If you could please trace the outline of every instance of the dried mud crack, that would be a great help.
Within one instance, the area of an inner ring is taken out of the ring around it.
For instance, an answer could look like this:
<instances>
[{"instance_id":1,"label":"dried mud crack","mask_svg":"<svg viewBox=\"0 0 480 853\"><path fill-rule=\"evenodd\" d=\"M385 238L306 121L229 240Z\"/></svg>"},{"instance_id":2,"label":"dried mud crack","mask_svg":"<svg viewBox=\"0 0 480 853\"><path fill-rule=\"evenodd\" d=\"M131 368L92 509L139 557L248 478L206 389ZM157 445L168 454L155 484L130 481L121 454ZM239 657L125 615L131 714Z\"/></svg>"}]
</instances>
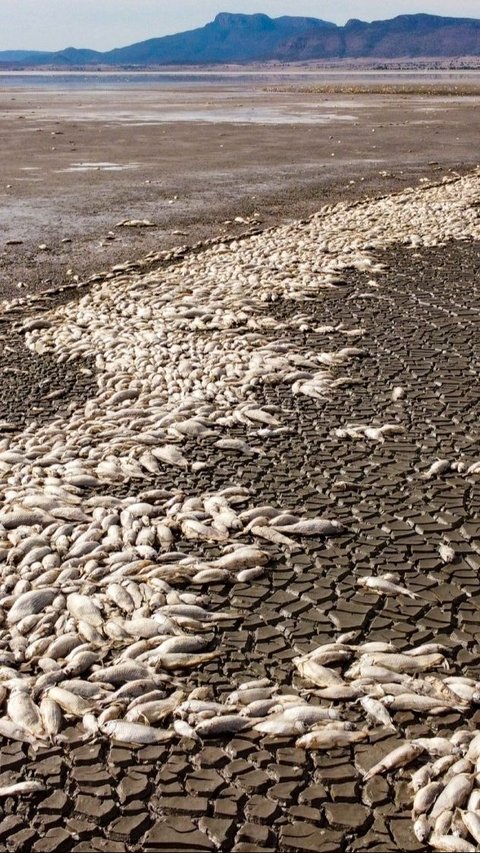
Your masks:
<instances>
[{"instance_id":1,"label":"dried mud crack","mask_svg":"<svg viewBox=\"0 0 480 853\"><path fill-rule=\"evenodd\" d=\"M479 679L478 606L480 480L472 467L478 461L480 248L474 216L461 239L451 239L448 212L433 246L428 231L408 243L398 226L398 242L370 248L368 227L361 247L336 247L337 269L333 274L318 220L280 230L282 256L272 260L268 282L247 257L247 288L236 310L229 293L221 312L205 281L222 280L222 245L173 269L121 278L110 295L108 282L60 308L38 313L39 327L19 329L2 344L11 348L5 377L7 425L0 425L0 490L5 508L0 518L0 562L3 602L0 657L4 716L14 669L38 704L54 685L74 676L64 670L73 659L59 655L48 664L51 636L76 633L92 658L77 678L87 680L140 637L104 632L106 619L125 626L127 617L106 595L108 573L134 559L145 564L112 580L127 588L133 580L143 597L138 616L150 618L176 599L152 581L159 566L178 566L178 576L167 580L177 595L199 594L208 610L225 618L183 631L201 635L221 656L187 670L156 668L164 695L202 689L220 705L243 682L267 678L281 696L297 695L311 704L335 708L355 730L364 727L365 714L358 702L325 702L293 661L348 632L351 643L391 643L398 653L432 642L445 645L450 675ZM290 734L273 738L252 727L210 739L194 736L200 719L188 718L192 728L161 743L133 746L88 728L89 720L65 711L50 744L5 738L1 753L0 788L33 779L43 784L42 790L1 797L0 851L214 851L420 851L427 848L413 835L411 774L421 760L401 771L362 779L375 762L404 741L480 729L480 712L474 702L433 715L407 710L392 712L396 732L370 722L367 741L327 751L301 748ZM276 506L298 519L329 518L340 524L337 536L296 537L292 545L262 539L258 526L246 531L249 508ZM235 574L192 583L188 559L213 572L228 551L227 543L263 549L269 557L263 571L241 583ZM8 620L17 599L32 589L56 585L64 572L56 598L15 632ZM158 376L166 376L166 392L153 373L133 374L131 365L149 365L144 350L172 346L170 323L179 342L192 335L192 351L159 363ZM221 538L184 524L189 512L210 530L221 530L213 497L228 489L239 499L229 507L243 522ZM24 533L11 520L26 495L53 495L56 487L60 509L32 499L25 507L54 517L27 519ZM60 623L69 595L83 592L100 608L103 622L77 616L74 605ZM360 587L360 578L381 577L389 572L416 598ZM239 261L277 233L249 237L224 249ZM122 686L112 682L94 716L113 706L103 725L125 715L126 705L109 697ZM47 551L29 564L20 545L32 533L48 540ZM70 336L72 327L95 316L105 324L105 351L87 323L84 337ZM164 445L174 447L186 463L155 457L157 466L146 453ZM208 359L212 334L233 358L223 364ZM424 203L420 192L392 198L393 209ZM210 373L203 398L194 398L196 370ZM138 363L116 350L133 335ZM251 454L217 444L222 441L244 441ZM80 536L93 545L84 555L74 550ZM190 271L203 289L193 304ZM370 221L372 207L359 207L358 222ZM66 391L47 405L43 389ZM276 423L254 422L254 412L270 415ZM311 385L313 355L318 354L316 386ZM157 522L157 540L140 532ZM127 511L141 502L148 519ZM209 428L191 436L192 419ZM296 364L280 365L282 355L295 355ZM58 362L62 352L76 352L76 359ZM386 424L395 425L397 433L377 433ZM440 556L442 545L454 553L447 561ZM43 690L37 679L55 673ZM137 316L147 329L137 339ZM430 473L437 460L445 461L442 471ZM64 507L65 493L72 496L69 512ZM332 665L346 679L344 664ZM359 351L340 357L347 346ZM301 260L302 240L310 246ZM156 726L168 729L170 716Z\"/></svg>"}]
</instances>

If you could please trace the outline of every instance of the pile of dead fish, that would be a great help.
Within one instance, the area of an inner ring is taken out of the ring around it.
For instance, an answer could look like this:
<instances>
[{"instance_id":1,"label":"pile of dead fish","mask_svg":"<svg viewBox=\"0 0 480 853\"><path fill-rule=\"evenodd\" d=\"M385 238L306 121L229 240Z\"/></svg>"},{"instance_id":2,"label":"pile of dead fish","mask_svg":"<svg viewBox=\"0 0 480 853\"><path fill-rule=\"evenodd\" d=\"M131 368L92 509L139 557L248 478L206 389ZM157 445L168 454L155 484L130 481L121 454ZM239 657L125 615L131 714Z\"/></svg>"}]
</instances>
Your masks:
<instances>
[{"instance_id":1,"label":"pile of dead fish","mask_svg":"<svg viewBox=\"0 0 480 853\"><path fill-rule=\"evenodd\" d=\"M480 731L463 729L455 732L450 738L442 737L418 738L403 743L385 756L364 775L365 782L377 774L396 773L413 762L422 764L411 776L410 783L412 790L413 805L412 809L413 831L422 844L426 843L435 850L456 853L475 853L480 842L480 787L478 770L480 759ZM427 763L420 763L427 758Z\"/></svg>"},{"instance_id":2,"label":"pile of dead fish","mask_svg":"<svg viewBox=\"0 0 480 853\"><path fill-rule=\"evenodd\" d=\"M450 739L442 738L436 740L444 742L438 745L436 760L428 762L413 774L411 782L414 794L412 815L415 835L422 843L427 842L433 848L440 851L455 851L469 853L477 850L480 842L480 787L478 775L478 769L480 761L480 731L459 730ZM415 742L410 742L411 749L415 747Z\"/></svg>"},{"instance_id":3,"label":"pile of dead fish","mask_svg":"<svg viewBox=\"0 0 480 853\"><path fill-rule=\"evenodd\" d=\"M137 498L81 499L77 495L81 488L79 479L76 486L46 482L43 493L16 489L14 506L0 514L0 618L0 707L6 702L7 717L0 718L2 734L14 737L56 737L66 717L82 718L96 709L104 733L118 735L118 725L104 726L125 709L115 690L136 682L136 689L148 693L171 681L166 672L187 672L223 654L215 642L218 625L239 620L241 613L208 610L209 584L246 583L266 572L272 553L247 542L253 537L277 546L297 548L304 537L330 536L343 532L340 523L321 518L305 519L269 505L245 508L251 494L245 487L233 486L195 499L158 490L142 494ZM175 550L175 539L222 544L222 554L214 558ZM163 732L143 732L138 724L133 740L164 738ZM15 456L3 452L3 460L15 463ZM34 697L42 698L39 710L35 707ZM90 728L96 725L87 717Z\"/></svg>"},{"instance_id":4,"label":"pile of dead fish","mask_svg":"<svg viewBox=\"0 0 480 853\"><path fill-rule=\"evenodd\" d=\"M302 509L272 507L240 486L189 494L177 488L145 488L145 479L202 473L208 484L208 442L227 455L263 456L263 440L288 432L288 396L281 408L260 400L259 388L281 384L290 389L292 409L298 394L322 401L360 381L354 374L356 361L369 353L351 344L364 335L363 327L313 326L304 306L324 288L343 287L345 270L353 268L375 277L385 271L374 251L398 242L413 246L436 245L448 239L479 239L478 201L479 174L455 182L355 205L339 204L310 219L182 256L177 264L142 273L129 270L92 288L78 300L25 320L22 326L28 348L92 375L81 359L94 359L98 393L85 403L75 400L45 423L32 422L20 432L11 426L0 442L0 704L0 735L33 744L61 741L65 726L81 724L87 738L103 735L127 744L156 743L176 737L226 737L250 727L269 737L295 737L299 748L326 749L368 740L370 723L358 730L332 703L361 707L366 717L393 731L393 713L404 708L419 714L439 714L454 707L464 711L477 701L477 684L447 674L443 648L426 646L398 653L390 644L356 644L348 637L298 657L296 664L302 686L291 692L269 682L247 682L220 702L208 687L191 688L188 673L222 655L215 632L238 621L242 613L211 608L210 584L249 582L263 573L283 549L301 548L304 538L342 534L342 525L329 518L306 518ZM378 441L404 433L401 404L385 423L347 425L337 438ZM416 595L387 576L358 580L372 591ZM468 475L477 473L478 462L459 460ZM271 306L278 301L289 305L281 321ZM370 774L399 766L392 757ZM307 343L309 331L322 338L321 346ZM444 838L450 830L433 826L434 838ZM190 540L188 553L175 549L179 540ZM221 553L210 560L205 554L211 543ZM392 402L402 400L402 390L392 389ZM447 469L439 465L428 477Z\"/></svg>"},{"instance_id":5,"label":"pile of dead fish","mask_svg":"<svg viewBox=\"0 0 480 853\"><path fill-rule=\"evenodd\" d=\"M294 662L301 677L319 688L315 693L318 697L332 701L346 702L359 700L365 711L379 723L394 731L395 727L389 711L408 711L421 714L434 715L451 712L452 708L464 713L472 703L480 702L479 685L470 678L459 676L448 676L449 663L445 655L449 650L434 642L400 652L389 642L367 642L357 645L350 643L348 636L334 642L317 647L308 653L295 658ZM338 666L343 668L341 676L337 671ZM439 677L438 670L445 674L443 678Z\"/></svg>"}]
</instances>

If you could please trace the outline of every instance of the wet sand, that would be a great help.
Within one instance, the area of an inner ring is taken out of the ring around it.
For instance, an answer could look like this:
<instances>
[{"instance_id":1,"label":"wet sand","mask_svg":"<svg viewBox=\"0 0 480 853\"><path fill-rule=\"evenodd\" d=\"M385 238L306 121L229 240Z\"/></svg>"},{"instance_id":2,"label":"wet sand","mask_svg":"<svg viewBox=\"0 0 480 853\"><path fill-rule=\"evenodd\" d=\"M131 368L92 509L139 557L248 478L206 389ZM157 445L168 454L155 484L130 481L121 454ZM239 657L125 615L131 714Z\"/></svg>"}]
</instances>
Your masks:
<instances>
[{"instance_id":1,"label":"wet sand","mask_svg":"<svg viewBox=\"0 0 480 853\"><path fill-rule=\"evenodd\" d=\"M313 352L338 347L338 335L317 331L325 325L363 328L360 345L366 354L349 370L356 383L324 402L292 393L288 384L257 386L258 404L278 407L291 432L263 440L265 457L253 460L217 450L214 437L185 441L181 449L210 466L199 472L165 469L142 480L141 489L179 489L193 495L234 482L252 489L252 503L275 503L309 515L332 514L346 524L346 534L333 539L304 541L298 550L279 552L268 575L248 584L213 584L207 589L216 609L236 608L243 615L218 629L215 638L225 655L192 673L191 684L211 685L219 699L241 681L265 675L285 689L302 685L291 664L294 655L352 629L360 640L391 640L398 650L434 640L449 647L453 669L478 679L479 483L452 470L431 481L418 476L437 458L478 458L478 377L479 243L472 239L433 247L394 245L373 253L385 266L372 299L370 274L346 267L342 284L300 304L305 326L285 332L294 347ZM400 115L389 97L341 97L343 114L355 114L355 121L292 125L121 122L127 96L115 92L90 98L18 94L8 107L12 128L2 121L4 193L3 224L9 239L23 239L23 244L5 246L2 267L2 294L16 297L66 284L76 273L80 281L110 266L177 245L306 217L326 203L383 194L473 169L479 126L470 101L407 97ZM352 749L305 753L289 738L273 741L250 730L228 739L131 748L102 739L88 742L78 724L63 728L63 743L34 751L25 744L7 740L1 754L0 785L31 777L46 782L43 793L0 801L0 850L71 853L183 850L253 853L312 851L354 853L426 850L413 836L408 775L362 781L361 773L403 738L452 733L459 727L480 727L480 712L474 708L424 719L408 711L395 714L398 736L376 727L368 743ZM52 356L36 357L24 347L19 321L79 297L85 290L54 293L5 315L0 325L8 419L15 425L0 435L14 440L23 428L61 418L93 396L92 379L73 364L57 364ZM346 442L332 436L333 427L396 419L406 432L380 443ZM358 576L395 571L421 599L378 595L357 587ZM292 304L280 299L267 307L279 324L288 323ZM139 217L158 222L157 228L114 228L117 221ZM75 163L139 164L123 171L71 167ZM438 545L448 542L456 558L445 566L439 558ZM391 387L403 385L407 403L392 404ZM139 114L152 115L151 95L139 96ZM281 110L294 109L294 96L281 95ZM219 553L215 545L197 546L208 559ZM249 430L240 424L230 434L249 439ZM179 539L175 546L188 552L193 543ZM347 718L358 724L359 712L353 705ZM67 122L59 117L66 108L76 115ZM334 95L322 109L334 113ZM128 495L128 485L117 488L118 497ZM236 216L251 221L225 224ZM113 113L106 120L107 98ZM92 361L78 365L93 371Z\"/></svg>"}]
</instances>

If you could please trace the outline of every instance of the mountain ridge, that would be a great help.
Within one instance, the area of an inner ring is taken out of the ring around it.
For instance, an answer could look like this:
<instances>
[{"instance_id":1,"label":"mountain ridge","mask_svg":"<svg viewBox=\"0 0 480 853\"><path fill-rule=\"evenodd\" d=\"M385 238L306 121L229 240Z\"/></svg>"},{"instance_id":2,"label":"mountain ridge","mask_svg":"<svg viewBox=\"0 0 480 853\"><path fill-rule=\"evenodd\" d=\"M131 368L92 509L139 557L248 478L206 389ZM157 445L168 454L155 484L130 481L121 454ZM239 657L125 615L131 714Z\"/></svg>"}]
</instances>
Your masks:
<instances>
[{"instance_id":1,"label":"mountain ridge","mask_svg":"<svg viewBox=\"0 0 480 853\"><path fill-rule=\"evenodd\" d=\"M0 66L31 68L48 66L69 68L91 66L113 67L163 65L190 65L265 62L273 61L290 62L337 59L390 59L424 57L439 58L469 56L480 56L480 19L449 17L425 14L400 15L390 19L367 22L352 17L343 27L318 18L287 16L272 18L262 12L251 15L220 12L213 20L202 27L171 35L149 39L105 52L69 47L61 51L0 51Z\"/></svg>"}]
</instances>

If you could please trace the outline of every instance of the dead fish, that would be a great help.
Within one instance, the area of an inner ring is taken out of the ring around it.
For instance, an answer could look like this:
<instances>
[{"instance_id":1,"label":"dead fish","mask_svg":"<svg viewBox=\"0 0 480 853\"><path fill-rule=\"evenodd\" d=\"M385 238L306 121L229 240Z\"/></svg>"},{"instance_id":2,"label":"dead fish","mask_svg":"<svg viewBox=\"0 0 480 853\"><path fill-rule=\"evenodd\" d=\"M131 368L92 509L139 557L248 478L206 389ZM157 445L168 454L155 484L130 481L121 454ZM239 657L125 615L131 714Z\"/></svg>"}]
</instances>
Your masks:
<instances>
[{"instance_id":1,"label":"dead fish","mask_svg":"<svg viewBox=\"0 0 480 853\"><path fill-rule=\"evenodd\" d=\"M396 672L383 666L372 664L366 661L364 657L352 665L345 673L346 678L355 680L361 679L363 684L369 682L375 684L393 683L404 684L406 689L410 684L411 680L409 676L404 673Z\"/></svg>"},{"instance_id":2,"label":"dead fish","mask_svg":"<svg viewBox=\"0 0 480 853\"><path fill-rule=\"evenodd\" d=\"M164 719L172 713L185 695L182 691L178 691L167 699L162 699L151 701L146 701L129 710L125 716L125 720L129 722L139 722L151 724L157 723Z\"/></svg>"},{"instance_id":3,"label":"dead fish","mask_svg":"<svg viewBox=\"0 0 480 853\"><path fill-rule=\"evenodd\" d=\"M425 814L421 814L414 823L413 827L413 831L417 839L423 844L426 842L431 832L431 828L428 819Z\"/></svg>"},{"instance_id":4,"label":"dead fish","mask_svg":"<svg viewBox=\"0 0 480 853\"><path fill-rule=\"evenodd\" d=\"M191 580L191 583L201 585L206 584L223 583L228 581L231 577L231 573L229 570L211 567L201 570L194 575Z\"/></svg>"},{"instance_id":5,"label":"dead fish","mask_svg":"<svg viewBox=\"0 0 480 853\"><path fill-rule=\"evenodd\" d=\"M415 738L411 743L422 746L427 753L432 757L442 758L447 756L450 757L453 755L458 754L458 748L454 746L449 738L439 737L425 737L423 738Z\"/></svg>"},{"instance_id":6,"label":"dead fish","mask_svg":"<svg viewBox=\"0 0 480 853\"><path fill-rule=\"evenodd\" d=\"M317 662L321 665L327 665L331 663L342 663L351 659L352 655L352 651L342 648L338 645L328 646L329 645L324 645L301 657Z\"/></svg>"},{"instance_id":7,"label":"dead fish","mask_svg":"<svg viewBox=\"0 0 480 853\"><path fill-rule=\"evenodd\" d=\"M250 532L255 536L278 545L284 545L291 548L293 547L297 547L297 543L293 540L286 536L278 529L265 525L254 524L250 528Z\"/></svg>"},{"instance_id":8,"label":"dead fish","mask_svg":"<svg viewBox=\"0 0 480 853\"><path fill-rule=\"evenodd\" d=\"M455 558L456 554L453 548L445 543L441 543L438 549L440 557L445 564L451 563Z\"/></svg>"},{"instance_id":9,"label":"dead fish","mask_svg":"<svg viewBox=\"0 0 480 853\"><path fill-rule=\"evenodd\" d=\"M333 685L329 687L311 691L310 694L329 701L344 701L354 700L364 695L368 692L368 686L360 685L356 685L352 683L351 685L347 684L343 685Z\"/></svg>"},{"instance_id":10,"label":"dead fish","mask_svg":"<svg viewBox=\"0 0 480 853\"><path fill-rule=\"evenodd\" d=\"M381 701L375 699L371 697L365 696L359 700L362 706L369 716L373 717L378 722L389 730L396 731L396 727Z\"/></svg>"},{"instance_id":11,"label":"dead fish","mask_svg":"<svg viewBox=\"0 0 480 853\"><path fill-rule=\"evenodd\" d=\"M446 810L441 813L436 819L434 823L433 835L438 836L445 835L449 833L452 827L452 823L454 814L452 810Z\"/></svg>"},{"instance_id":12,"label":"dead fish","mask_svg":"<svg viewBox=\"0 0 480 853\"><path fill-rule=\"evenodd\" d=\"M46 790L46 787L44 783L34 780L27 780L22 782L0 787L0 797L21 796L42 792Z\"/></svg>"},{"instance_id":13,"label":"dead fish","mask_svg":"<svg viewBox=\"0 0 480 853\"><path fill-rule=\"evenodd\" d=\"M233 450L244 454L250 456L257 454L260 455L265 455L261 448L252 447L244 441L240 439L227 438L218 440L214 445L222 449Z\"/></svg>"},{"instance_id":14,"label":"dead fish","mask_svg":"<svg viewBox=\"0 0 480 853\"><path fill-rule=\"evenodd\" d=\"M470 810L461 811L461 817L464 824L470 835L474 838L476 842L480 844L480 816L474 811Z\"/></svg>"},{"instance_id":15,"label":"dead fish","mask_svg":"<svg viewBox=\"0 0 480 853\"><path fill-rule=\"evenodd\" d=\"M301 720L285 719L282 713L277 714L272 714L265 719L258 721L253 725L253 729L271 737L288 737L297 736L304 733L308 727Z\"/></svg>"},{"instance_id":16,"label":"dead fish","mask_svg":"<svg viewBox=\"0 0 480 853\"><path fill-rule=\"evenodd\" d=\"M293 662L296 666L302 678L320 687L326 687L338 685L344 686L343 679L333 670L327 668L310 659L293 658Z\"/></svg>"},{"instance_id":17,"label":"dead fish","mask_svg":"<svg viewBox=\"0 0 480 853\"><path fill-rule=\"evenodd\" d=\"M368 732L363 730L357 731L339 730L328 728L315 729L296 740L296 747L303 749L318 749L327 750L333 748L346 746L364 741L368 739Z\"/></svg>"},{"instance_id":18,"label":"dead fish","mask_svg":"<svg viewBox=\"0 0 480 853\"><path fill-rule=\"evenodd\" d=\"M112 687L110 684L98 683L93 683L76 678L62 680L60 686L64 689L85 699L90 699L94 701L101 700L105 697L107 691L112 691Z\"/></svg>"},{"instance_id":19,"label":"dead fish","mask_svg":"<svg viewBox=\"0 0 480 853\"><path fill-rule=\"evenodd\" d=\"M269 555L265 552L253 546L243 546L229 553L225 554L216 560L213 566L230 571L237 571L249 568L265 565L270 559Z\"/></svg>"},{"instance_id":20,"label":"dead fish","mask_svg":"<svg viewBox=\"0 0 480 853\"><path fill-rule=\"evenodd\" d=\"M418 816L427 813L443 789L444 787L444 783L439 781L430 782L416 792L413 804L413 816Z\"/></svg>"},{"instance_id":21,"label":"dead fish","mask_svg":"<svg viewBox=\"0 0 480 853\"><path fill-rule=\"evenodd\" d=\"M80 675L90 669L95 664L99 662L100 656L98 653L90 651L86 651L84 652L80 652L70 659L69 660L67 666L63 669L66 675L74 677Z\"/></svg>"},{"instance_id":22,"label":"dead fish","mask_svg":"<svg viewBox=\"0 0 480 853\"><path fill-rule=\"evenodd\" d=\"M468 800L466 810L476 812L480 811L480 791L478 788L473 790Z\"/></svg>"},{"instance_id":23,"label":"dead fish","mask_svg":"<svg viewBox=\"0 0 480 853\"><path fill-rule=\"evenodd\" d=\"M214 651L194 654L186 653L171 653L167 655L159 655L156 659L156 664L167 670L178 669L189 669L222 656L224 653L221 649Z\"/></svg>"},{"instance_id":24,"label":"dead fish","mask_svg":"<svg viewBox=\"0 0 480 853\"><path fill-rule=\"evenodd\" d=\"M398 584L394 583L385 577L380 577L370 576L357 578L357 585L373 590L382 594L396 594L405 595L413 599L421 597L416 593L412 592L405 587Z\"/></svg>"},{"instance_id":25,"label":"dead fish","mask_svg":"<svg viewBox=\"0 0 480 853\"><path fill-rule=\"evenodd\" d=\"M95 628L102 626L104 619L98 606L93 602L91 598L86 595L73 593L67 596L67 608L71 615L79 622L85 623Z\"/></svg>"},{"instance_id":26,"label":"dead fish","mask_svg":"<svg viewBox=\"0 0 480 853\"><path fill-rule=\"evenodd\" d=\"M398 767L402 767L408 764L421 754L425 749L418 744L416 745L410 742L406 742L389 753L364 774L364 782L376 775L382 774Z\"/></svg>"},{"instance_id":27,"label":"dead fish","mask_svg":"<svg viewBox=\"0 0 480 853\"><path fill-rule=\"evenodd\" d=\"M65 634L57 638L51 642L46 651L46 655L53 660L64 658L75 648L82 644L82 639L77 633L73 633Z\"/></svg>"},{"instance_id":28,"label":"dead fish","mask_svg":"<svg viewBox=\"0 0 480 853\"><path fill-rule=\"evenodd\" d=\"M269 678L263 677L265 678L256 679L241 683L237 689L241 692L253 689L260 689L270 687L271 683Z\"/></svg>"},{"instance_id":29,"label":"dead fish","mask_svg":"<svg viewBox=\"0 0 480 853\"><path fill-rule=\"evenodd\" d=\"M45 733L51 738L58 734L62 725L63 717L60 706L52 699L48 696L44 696L41 701L39 708L43 726Z\"/></svg>"},{"instance_id":30,"label":"dead fish","mask_svg":"<svg viewBox=\"0 0 480 853\"><path fill-rule=\"evenodd\" d=\"M433 833L428 840L429 846L433 847L433 849L447 853L475 853L477 847L469 842L457 836L449 835L438 835Z\"/></svg>"},{"instance_id":31,"label":"dead fish","mask_svg":"<svg viewBox=\"0 0 480 853\"><path fill-rule=\"evenodd\" d=\"M239 583L248 583L248 582L264 575L265 573L265 567L255 567L239 571L236 575L236 581Z\"/></svg>"},{"instance_id":32,"label":"dead fish","mask_svg":"<svg viewBox=\"0 0 480 853\"><path fill-rule=\"evenodd\" d=\"M471 741L468 747L466 754L467 758L472 761L476 761L480 756L480 732L475 735L475 736Z\"/></svg>"},{"instance_id":33,"label":"dead fish","mask_svg":"<svg viewBox=\"0 0 480 853\"><path fill-rule=\"evenodd\" d=\"M152 677L152 673L147 666L137 661L131 661L127 660L121 663L97 670L89 678L90 681L103 681L112 684L123 684L128 681L135 681L141 679L148 679Z\"/></svg>"},{"instance_id":34,"label":"dead fish","mask_svg":"<svg viewBox=\"0 0 480 853\"><path fill-rule=\"evenodd\" d=\"M74 716L81 717L85 714L92 711L96 706L95 702L86 700L80 696L69 691L61 687L54 687L49 689L46 697L55 702L65 712Z\"/></svg>"},{"instance_id":35,"label":"dead fish","mask_svg":"<svg viewBox=\"0 0 480 853\"><path fill-rule=\"evenodd\" d=\"M427 471L422 474L422 479L430 479L436 476L444 473L450 469L451 465L450 461L445 459L439 459L434 462Z\"/></svg>"},{"instance_id":36,"label":"dead fish","mask_svg":"<svg viewBox=\"0 0 480 853\"><path fill-rule=\"evenodd\" d=\"M387 654L380 653L366 655L362 657L362 663L382 666L399 673L421 672L436 668L448 666L443 654L438 654L422 655L415 657L399 653L393 654Z\"/></svg>"},{"instance_id":37,"label":"dead fish","mask_svg":"<svg viewBox=\"0 0 480 853\"><path fill-rule=\"evenodd\" d=\"M173 723L173 728L175 732L179 737L184 738L188 738L197 742L199 739L197 734L192 726L184 720L176 719Z\"/></svg>"},{"instance_id":38,"label":"dead fish","mask_svg":"<svg viewBox=\"0 0 480 853\"><path fill-rule=\"evenodd\" d=\"M445 777L446 781L458 774L470 774L474 772L475 768L472 762L467 759L463 757L454 762L448 769L448 771Z\"/></svg>"},{"instance_id":39,"label":"dead fish","mask_svg":"<svg viewBox=\"0 0 480 853\"><path fill-rule=\"evenodd\" d=\"M7 620L8 624L14 624L19 622L26 617L32 615L37 614L44 611L46 607L52 603L58 594L58 589L50 588L44 589L37 589L25 592L19 596L13 604L7 615Z\"/></svg>"},{"instance_id":40,"label":"dead fish","mask_svg":"<svg viewBox=\"0 0 480 853\"><path fill-rule=\"evenodd\" d=\"M7 717L0 717L0 735L6 738L16 741L30 744L34 748L38 748L40 741Z\"/></svg>"},{"instance_id":41,"label":"dead fish","mask_svg":"<svg viewBox=\"0 0 480 853\"><path fill-rule=\"evenodd\" d=\"M117 742L135 745L162 743L171 740L174 735L173 731L160 729L150 726L118 719L105 721L101 726L101 731L113 740Z\"/></svg>"},{"instance_id":42,"label":"dead fish","mask_svg":"<svg viewBox=\"0 0 480 853\"><path fill-rule=\"evenodd\" d=\"M128 613L134 612L135 606L134 602L128 591L120 583L112 583L107 586L106 593L107 597L122 610Z\"/></svg>"},{"instance_id":43,"label":"dead fish","mask_svg":"<svg viewBox=\"0 0 480 853\"><path fill-rule=\"evenodd\" d=\"M319 706L315 706L306 704L290 704L277 716L287 720L292 720L300 722L307 727L312 726L321 721L330 720L340 720L340 716L339 712L331 708L323 708Z\"/></svg>"},{"instance_id":44,"label":"dead fish","mask_svg":"<svg viewBox=\"0 0 480 853\"><path fill-rule=\"evenodd\" d=\"M281 532L291 535L308 536L335 536L345 531L344 527L340 522L321 518L316 518L297 522L295 524L278 527ZM275 526L275 522L272 522L272 526Z\"/></svg>"},{"instance_id":45,"label":"dead fish","mask_svg":"<svg viewBox=\"0 0 480 853\"><path fill-rule=\"evenodd\" d=\"M404 651L403 653L409 656L416 657L429 654L436 653L440 653L444 655L449 653L449 649L445 646L439 643L425 643L421 645Z\"/></svg>"},{"instance_id":46,"label":"dead fish","mask_svg":"<svg viewBox=\"0 0 480 853\"><path fill-rule=\"evenodd\" d=\"M227 715L216 716L201 722L195 727L196 735L202 738L215 737L227 734L233 734L251 726L251 720L243 716L225 714Z\"/></svg>"},{"instance_id":47,"label":"dead fish","mask_svg":"<svg viewBox=\"0 0 480 853\"><path fill-rule=\"evenodd\" d=\"M404 710L424 713L433 712L444 712L451 711L451 707L442 704L440 700L435 697L423 696L416 694L407 692L394 696L390 695L386 696L382 700L387 708L389 708L396 712Z\"/></svg>"},{"instance_id":48,"label":"dead fish","mask_svg":"<svg viewBox=\"0 0 480 853\"><path fill-rule=\"evenodd\" d=\"M431 816L435 820L443 811L452 810L458 807L461 808L466 802L474 786L475 779L474 775L460 774L449 781L440 795L437 799L432 809Z\"/></svg>"},{"instance_id":49,"label":"dead fish","mask_svg":"<svg viewBox=\"0 0 480 853\"><path fill-rule=\"evenodd\" d=\"M427 786L432 779L431 774L431 764L428 764L421 767L416 771L413 774L410 781L410 784L414 791L416 792L423 788Z\"/></svg>"},{"instance_id":50,"label":"dead fish","mask_svg":"<svg viewBox=\"0 0 480 853\"><path fill-rule=\"evenodd\" d=\"M248 705L252 702L269 699L276 688L272 685L265 687L253 687L248 689L238 690L234 691L228 695L224 703L230 705L235 704Z\"/></svg>"},{"instance_id":51,"label":"dead fish","mask_svg":"<svg viewBox=\"0 0 480 853\"><path fill-rule=\"evenodd\" d=\"M14 724L23 729L33 737L41 737L44 733L43 725L39 709L35 704L31 698L26 687L19 685L13 688L7 703L7 711L8 715Z\"/></svg>"},{"instance_id":52,"label":"dead fish","mask_svg":"<svg viewBox=\"0 0 480 853\"><path fill-rule=\"evenodd\" d=\"M160 461L176 467L184 468L184 469L188 468L188 462L175 445L167 444L160 448L153 448L151 452L154 457Z\"/></svg>"},{"instance_id":53,"label":"dead fish","mask_svg":"<svg viewBox=\"0 0 480 853\"><path fill-rule=\"evenodd\" d=\"M278 710L283 707L279 703L278 697L272 697L272 698L254 701L241 708L240 713L243 716L258 718L266 717L273 709Z\"/></svg>"},{"instance_id":54,"label":"dead fish","mask_svg":"<svg viewBox=\"0 0 480 853\"><path fill-rule=\"evenodd\" d=\"M122 624L122 628L130 635L135 638L150 639L164 633L161 624L153 618L134 616L131 620L125 620Z\"/></svg>"}]
</instances>

